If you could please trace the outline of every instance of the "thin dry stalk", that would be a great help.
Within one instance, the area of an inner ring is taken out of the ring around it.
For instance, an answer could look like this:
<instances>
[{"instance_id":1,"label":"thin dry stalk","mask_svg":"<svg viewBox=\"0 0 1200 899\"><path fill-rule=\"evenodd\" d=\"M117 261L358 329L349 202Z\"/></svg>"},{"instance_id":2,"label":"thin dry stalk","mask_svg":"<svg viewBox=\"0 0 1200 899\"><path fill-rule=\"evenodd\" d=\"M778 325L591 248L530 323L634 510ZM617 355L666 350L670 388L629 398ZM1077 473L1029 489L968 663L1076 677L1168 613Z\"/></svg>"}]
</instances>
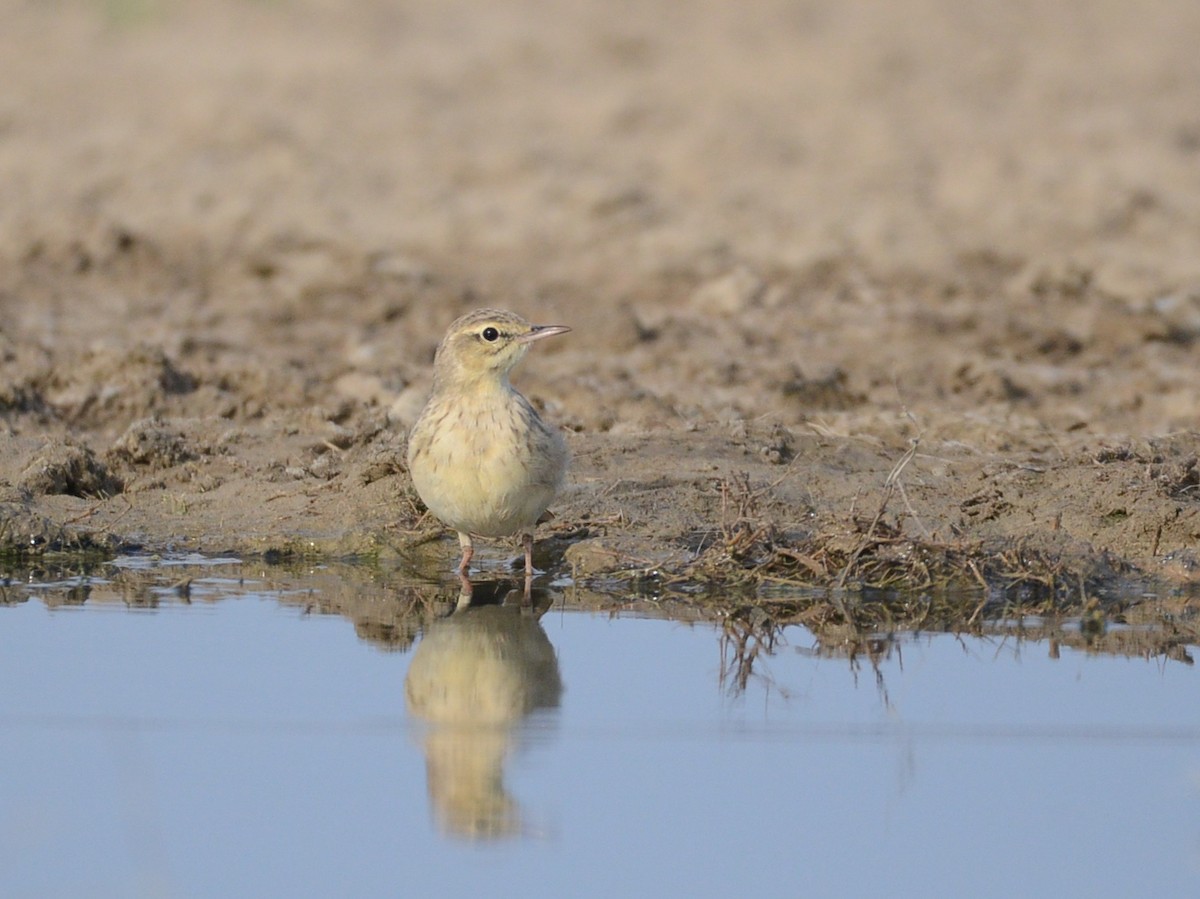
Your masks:
<instances>
[{"instance_id":1,"label":"thin dry stalk","mask_svg":"<svg viewBox=\"0 0 1200 899\"><path fill-rule=\"evenodd\" d=\"M835 583L835 587L842 589L851 570L866 549L871 546L875 536L875 531L885 512L899 480L900 475L915 455L919 444L919 438L913 438L909 448L893 467L885 481L883 497L874 518L860 542L853 552Z\"/></svg>"}]
</instances>

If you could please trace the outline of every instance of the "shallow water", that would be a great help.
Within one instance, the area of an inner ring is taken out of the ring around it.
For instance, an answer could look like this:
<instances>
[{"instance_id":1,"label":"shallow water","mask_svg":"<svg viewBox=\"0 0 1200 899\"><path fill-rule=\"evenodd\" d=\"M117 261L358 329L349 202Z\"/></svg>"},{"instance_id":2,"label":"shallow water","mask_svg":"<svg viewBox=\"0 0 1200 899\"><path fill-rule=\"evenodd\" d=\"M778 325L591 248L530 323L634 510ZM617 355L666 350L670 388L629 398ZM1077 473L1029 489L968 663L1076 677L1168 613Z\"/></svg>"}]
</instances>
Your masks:
<instances>
[{"instance_id":1,"label":"shallow water","mask_svg":"<svg viewBox=\"0 0 1200 899\"><path fill-rule=\"evenodd\" d=\"M847 659L793 626L749 668L719 625L572 609L570 590L550 589L544 615L496 604L449 613L454 597L421 608L422 633L408 624L415 600L385 577L355 569L285 570L185 557L120 560L84 576L38 575L4 587L0 621L0 892L2 896L663 895L1195 895L1200 888L1200 721L1196 669L1185 661L1107 656L1028 639L901 634L871 658Z\"/></svg>"}]
</instances>

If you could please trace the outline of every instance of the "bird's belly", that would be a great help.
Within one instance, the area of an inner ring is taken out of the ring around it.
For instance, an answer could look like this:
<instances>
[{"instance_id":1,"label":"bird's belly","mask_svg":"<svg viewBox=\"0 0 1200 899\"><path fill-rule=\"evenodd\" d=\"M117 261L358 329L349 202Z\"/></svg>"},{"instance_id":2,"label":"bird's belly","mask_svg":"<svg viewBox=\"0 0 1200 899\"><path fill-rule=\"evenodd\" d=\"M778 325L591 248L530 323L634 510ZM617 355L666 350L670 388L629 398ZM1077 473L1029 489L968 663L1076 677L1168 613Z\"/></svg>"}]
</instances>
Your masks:
<instances>
[{"instance_id":1,"label":"bird's belly","mask_svg":"<svg viewBox=\"0 0 1200 899\"><path fill-rule=\"evenodd\" d=\"M446 430L433 434L425 451L411 461L410 467L415 487L432 513L453 529L485 537L505 536L531 530L554 497L562 472L548 472L536 449L527 441L508 439L508 429L501 429L494 439L482 439L476 429L451 431Z\"/></svg>"}]
</instances>

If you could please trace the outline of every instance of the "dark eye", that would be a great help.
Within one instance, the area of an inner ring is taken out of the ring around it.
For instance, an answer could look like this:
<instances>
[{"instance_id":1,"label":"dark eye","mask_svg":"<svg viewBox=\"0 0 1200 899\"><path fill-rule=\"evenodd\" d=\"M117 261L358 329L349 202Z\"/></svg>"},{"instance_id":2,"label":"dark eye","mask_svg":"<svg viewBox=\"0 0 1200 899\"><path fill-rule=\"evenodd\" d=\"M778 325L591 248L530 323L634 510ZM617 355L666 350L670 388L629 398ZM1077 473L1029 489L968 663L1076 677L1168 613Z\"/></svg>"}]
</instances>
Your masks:
<instances>
[{"instance_id":1,"label":"dark eye","mask_svg":"<svg viewBox=\"0 0 1200 899\"><path fill-rule=\"evenodd\" d=\"M494 341L498 338L499 334L498 330L494 327L489 326L482 331L482 338L490 342Z\"/></svg>"}]
</instances>

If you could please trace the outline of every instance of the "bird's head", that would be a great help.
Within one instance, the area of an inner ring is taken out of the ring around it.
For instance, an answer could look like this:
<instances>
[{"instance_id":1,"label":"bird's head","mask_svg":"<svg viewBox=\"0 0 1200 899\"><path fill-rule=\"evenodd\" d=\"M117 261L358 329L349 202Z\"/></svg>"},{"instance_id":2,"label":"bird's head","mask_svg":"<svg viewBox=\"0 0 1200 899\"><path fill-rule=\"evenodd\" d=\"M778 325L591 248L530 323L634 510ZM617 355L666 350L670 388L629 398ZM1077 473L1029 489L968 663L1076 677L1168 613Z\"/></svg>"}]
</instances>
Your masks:
<instances>
[{"instance_id":1,"label":"bird's head","mask_svg":"<svg viewBox=\"0 0 1200 899\"><path fill-rule=\"evenodd\" d=\"M558 325L533 325L515 313L494 309L480 309L464 315L451 324L436 354L435 376L439 382L476 380L494 376L502 379L521 361L532 342L569 331L569 327Z\"/></svg>"}]
</instances>

